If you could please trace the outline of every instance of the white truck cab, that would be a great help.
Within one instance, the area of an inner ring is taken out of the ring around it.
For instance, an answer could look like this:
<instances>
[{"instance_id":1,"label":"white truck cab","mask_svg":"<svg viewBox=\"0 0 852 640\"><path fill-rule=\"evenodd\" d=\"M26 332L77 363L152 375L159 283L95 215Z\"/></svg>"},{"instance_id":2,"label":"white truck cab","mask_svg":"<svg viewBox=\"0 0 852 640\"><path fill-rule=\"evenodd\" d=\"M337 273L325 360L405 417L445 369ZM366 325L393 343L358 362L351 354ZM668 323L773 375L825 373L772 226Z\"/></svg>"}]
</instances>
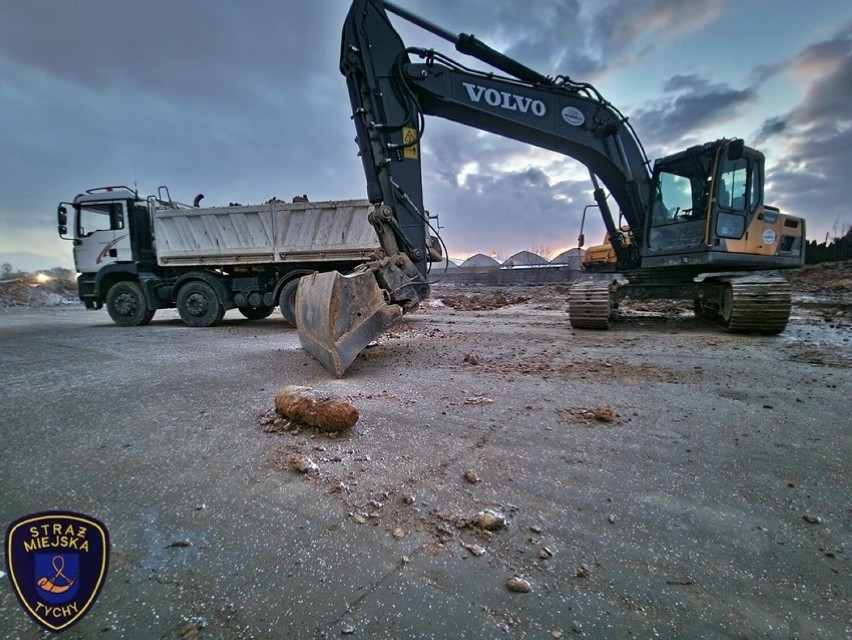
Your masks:
<instances>
[{"instance_id":1,"label":"white truck cab","mask_svg":"<svg viewBox=\"0 0 852 640\"><path fill-rule=\"evenodd\" d=\"M74 244L73 254L77 271L81 273L95 273L108 264L119 262L130 262L132 258L130 236L128 225L128 203L137 199L136 193L121 187L108 187L102 189L92 190L75 198L73 204L73 216L70 236Z\"/></svg>"}]
</instances>

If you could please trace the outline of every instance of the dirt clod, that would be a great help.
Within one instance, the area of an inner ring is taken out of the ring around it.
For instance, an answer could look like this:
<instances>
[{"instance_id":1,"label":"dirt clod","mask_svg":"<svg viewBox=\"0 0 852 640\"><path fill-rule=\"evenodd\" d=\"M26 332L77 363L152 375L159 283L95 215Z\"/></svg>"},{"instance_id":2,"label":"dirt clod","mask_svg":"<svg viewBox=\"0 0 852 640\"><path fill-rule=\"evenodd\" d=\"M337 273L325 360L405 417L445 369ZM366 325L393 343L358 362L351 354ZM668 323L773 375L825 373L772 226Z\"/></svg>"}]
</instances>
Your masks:
<instances>
[{"instance_id":1,"label":"dirt clod","mask_svg":"<svg viewBox=\"0 0 852 640\"><path fill-rule=\"evenodd\" d=\"M812 514L805 514L804 516L803 514L803 519L807 522L811 524L819 524L821 523L821 519L817 516Z\"/></svg>"},{"instance_id":2,"label":"dirt clod","mask_svg":"<svg viewBox=\"0 0 852 640\"><path fill-rule=\"evenodd\" d=\"M614 422L614 413L611 407L607 406L598 406L593 409L593 414L596 420L603 422Z\"/></svg>"},{"instance_id":3,"label":"dirt clod","mask_svg":"<svg viewBox=\"0 0 852 640\"><path fill-rule=\"evenodd\" d=\"M471 469L464 470L463 476L465 481L471 484L477 484L480 480L475 470Z\"/></svg>"},{"instance_id":4,"label":"dirt clod","mask_svg":"<svg viewBox=\"0 0 852 640\"><path fill-rule=\"evenodd\" d=\"M291 465L294 470L300 473L306 474L316 472L318 471L318 465L309 457L303 454L295 456L291 459Z\"/></svg>"},{"instance_id":5,"label":"dirt clod","mask_svg":"<svg viewBox=\"0 0 852 640\"><path fill-rule=\"evenodd\" d=\"M520 593L529 593L532 589L531 583L525 579L517 576L511 576L506 582L506 586L509 591Z\"/></svg>"},{"instance_id":6,"label":"dirt clod","mask_svg":"<svg viewBox=\"0 0 852 640\"><path fill-rule=\"evenodd\" d=\"M591 572L588 566L582 563L576 570L576 577L581 578L586 578L590 576Z\"/></svg>"},{"instance_id":7,"label":"dirt clod","mask_svg":"<svg viewBox=\"0 0 852 640\"><path fill-rule=\"evenodd\" d=\"M487 531L494 531L502 529L507 526L507 519L503 514L490 510L484 510L473 517L470 523L479 529Z\"/></svg>"}]
</instances>

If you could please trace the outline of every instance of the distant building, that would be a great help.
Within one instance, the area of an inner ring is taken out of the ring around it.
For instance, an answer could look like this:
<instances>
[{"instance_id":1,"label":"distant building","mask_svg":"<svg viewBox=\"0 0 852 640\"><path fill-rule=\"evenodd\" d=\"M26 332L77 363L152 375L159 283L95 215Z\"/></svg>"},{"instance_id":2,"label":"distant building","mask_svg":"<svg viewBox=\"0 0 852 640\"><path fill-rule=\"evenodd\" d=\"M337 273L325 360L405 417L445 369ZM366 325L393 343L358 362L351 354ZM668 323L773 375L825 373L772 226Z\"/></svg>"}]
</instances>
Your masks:
<instances>
[{"instance_id":1,"label":"distant building","mask_svg":"<svg viewBox=\"0 0 852 640\"><path fill-rule=\"evenodd\" d=\"M444 258L445 259L439 262L434 262L430 263L430 269L432 273L441 273L446 270L453 269L457 268L458 266L452 259Z\"/></svg>"},{"instance_id":2,"label":"distant building","mask_svg":"<svg viewBox=\"0 0 852 640\"><path fill-rule=\"evenodd\" d=\"M583 249L573 248L563 252L551 260L549 264L555 266L567 266L571 269L580 270L585 251Z\"/></svg>"},{"instance_id":3,"label":"distant building","mask_svg":"<svg viewBox=\"0 0 852 640\"><path fill-rule=\"evenodd\" d=\"M502 267L519 267L544 266L549 264L547 260L538 254L527 251L520 251L510 257L502 263Z\"/></svg>"},{"instance_id":4,"label":"distant building","mask_svg":"<svg viewBox=\"0 0 852 640\"><path fill-rule=\"evenodd\" d=\"M467 267L493 267L500 266L498 262L492 258L481 253L478 253L468 258L459 266L464 268Z\"/></svg>"}]
</instances>

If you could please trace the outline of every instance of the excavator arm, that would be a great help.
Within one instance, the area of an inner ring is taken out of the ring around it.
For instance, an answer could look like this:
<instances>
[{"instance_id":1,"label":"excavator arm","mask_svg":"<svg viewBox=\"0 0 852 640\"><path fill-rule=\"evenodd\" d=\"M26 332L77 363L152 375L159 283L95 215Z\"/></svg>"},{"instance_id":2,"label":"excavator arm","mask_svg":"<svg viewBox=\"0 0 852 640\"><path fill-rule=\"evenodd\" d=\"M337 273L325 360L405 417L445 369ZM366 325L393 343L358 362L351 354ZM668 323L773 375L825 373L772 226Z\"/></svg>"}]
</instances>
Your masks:
<instances>
[{"instance_id":1,"label":"excavator arm","mask_svg":"<svg viewBox=\"0 0 852 640\"><path fill-rule=\"evenodd\" d=\"M647 158L628 120L589 84L574 82L564 76L553 80L488 47L470 34L454 35L391 3L380 0L354 0L343 30L340 67L347 80L359 147L371 201L390 206L402 232L408 234L409 240L397 237L397 246L415 245L414 262L421 258L416 249L426 245L422 222L422 188L418 142L423 134L426 115L434 115L570 156L587 166L596 189L600 181L609 190L633 232L641 234L646 213L651 179ZM453 43L457 49L510 75L504 76L471 70L432 50L406 47L388 18L388 10ZM623 240L606 204L602 209L608 231L612 232L623 268L629 268L639 258ZM399 204L399 191L406 194L412 205Z\"/></svg>"},{"instance_id":2,"label":"excavator arm","mask_svg":"<svg viewBox=\"0 0 852 640\"><path fill-rule=\"evenodd\" d=\"M375 206L370 218L381 244L381 254L358 274L344 277L332 272L303 278L298 294L297 321L302 345L338 377L367 344L427 296L428 220L423 204L420 147L428 115L441 117L572 157L588 167L595 195L621 269L637 268L651 189L651 178L647 157L627 119L589 84L575 82L566 77L549 78L496 51L469 34L455 35L401 8L381 0L354 0L343 27L340 68L347 82L360 154L367 183L368 198ZM406 47L387 15L389 11L453 43L458 51L476 58L507 75L470 69L431 49ZM633 234L629 243L614 219L603 186L609 191Z\"/></svg>"}]
</instances>

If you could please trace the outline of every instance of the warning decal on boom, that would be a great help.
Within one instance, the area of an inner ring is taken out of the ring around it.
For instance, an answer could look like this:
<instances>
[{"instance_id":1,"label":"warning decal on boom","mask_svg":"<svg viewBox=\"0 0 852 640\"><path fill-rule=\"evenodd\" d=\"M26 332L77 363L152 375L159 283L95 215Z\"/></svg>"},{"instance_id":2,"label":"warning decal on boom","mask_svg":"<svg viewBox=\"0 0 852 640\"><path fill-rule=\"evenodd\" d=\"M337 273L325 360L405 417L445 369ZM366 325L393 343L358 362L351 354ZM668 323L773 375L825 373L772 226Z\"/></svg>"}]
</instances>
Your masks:
<instances>
[{"instance_id":1,"label":"warning decal on boom","mask_svg":"<svg viewBox=\"0 0 852 640\"><path fill-rule=\"evenodd\" d=\"M416 129L409 127L403 127L403 142L407 145L412 145L404 147L403 154L405 159L418 159L419 155L418 151L417 136Z\"/></svg>"}]
</instances>

